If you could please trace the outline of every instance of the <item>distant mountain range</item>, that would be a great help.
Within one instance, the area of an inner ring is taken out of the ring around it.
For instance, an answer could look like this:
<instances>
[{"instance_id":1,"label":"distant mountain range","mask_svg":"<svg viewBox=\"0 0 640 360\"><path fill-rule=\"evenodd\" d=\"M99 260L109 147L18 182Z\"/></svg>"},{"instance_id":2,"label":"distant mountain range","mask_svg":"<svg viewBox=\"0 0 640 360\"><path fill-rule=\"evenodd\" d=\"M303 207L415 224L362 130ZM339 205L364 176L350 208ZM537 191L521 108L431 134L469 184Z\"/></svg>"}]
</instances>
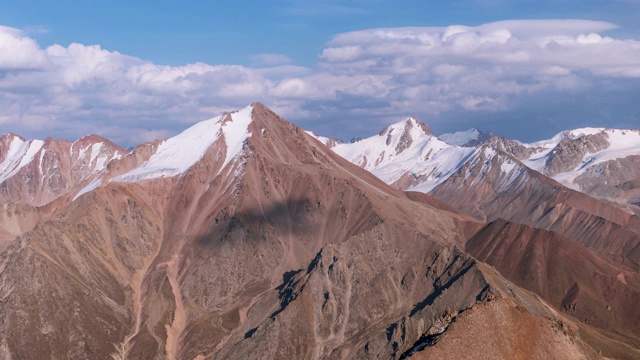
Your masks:
<instances>
[{"instance_id":1,"label":"distant mountain range","mask_svg":"<svg viewBox=\"0 0 640 360\"><path fill-rule=\"evenodd\" d=\"M477 129L436 137L427 126L411 116L382 130L377 136L345 143L303 131L258 102L197 124L174 137L143 144L129 151L93 134L75 142L27 140L11 133L0 137L0 358L6 359L261 359L424 359L428 358L554 359L640 358L640 336L640 132L632 130L581 129L562 132L549 140L528 144L493 136Z\"/></svg>"},{"instance_id":2,"label":"distant mountain range","mask_svg":"<svg viewBox=\"0 0 640 360\"><path fill-rule=\"evenodd\" d=\"M428 192L443 182L467 163L475 161L480 157L491 159L497 154L500 159L499 164L508 180L514 169L521 169L514 164L521 164L553 179L565 186L624 206L637 204L640 200L640 131L598 128L587 128L563 131L550 139L528 144L496 136L474 129L467 131L435 136L427 126L414 118L408 118L390 126L378 135L352 143L345 143L317 136L319 140L350 161L370 171L386 182L404 190ZM630 206L631 210L638 212L637 206Z\"/></svg>"}]
</instances>

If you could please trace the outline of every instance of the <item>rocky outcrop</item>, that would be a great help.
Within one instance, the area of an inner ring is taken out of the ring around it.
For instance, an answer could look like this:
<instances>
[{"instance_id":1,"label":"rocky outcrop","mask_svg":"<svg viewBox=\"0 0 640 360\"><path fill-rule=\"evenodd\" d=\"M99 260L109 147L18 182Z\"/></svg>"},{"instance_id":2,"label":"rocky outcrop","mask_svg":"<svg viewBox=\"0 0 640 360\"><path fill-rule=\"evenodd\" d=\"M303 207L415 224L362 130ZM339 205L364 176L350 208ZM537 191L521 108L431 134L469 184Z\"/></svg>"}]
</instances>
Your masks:
<instances>
[{"instance_id":1,"label":"rocky outcrop","mask_svg":"<svg viewBox=\"0 0 640 360\"><path fill-rule=\"evenodd\" d=\"M575 240L622 266L637 270L640 266L640 219L631 212L568 188L545 176L528 168L512 157L510 163L504 158L507 154L496 154L489 151L473 158L455 174L433 190L430 194L447 203L488 222L501 218L510 221L556 232Z\"/></svg>"},{"instance_id":2,"label":"rocky outcrop","mask_svg":"<svg viewBox=\"0 0 640 360\"><path fill-rule=\"evenodd\" d=\"M626 157L607 161L596 165L587 169L574 180L582 191L593 196L621 204L636 204L640 199L640 155L633 155Z\"/></svg>"},{"instance_id":3,"label":"rocky outcrop","mask_svg":"<svg viewBox=\"0 0 640 360\"><path fill-rule=\"evenodd\" d=\"M556 145L547 158L544 171L546 175L552 176L558 173L572 170L582 163L586 154L596 152L606 148L611 144L608 141L608 134L604 131L599 133L587 135L576 138L565 137Z\"/></svg>"},{"instance_id":4,"label":"rocky outcrop","mask_svg":"<svg viewBox=\"0 0 640 360\"><path fill-rule=\"evenodd\" d=\"M488 146L498 151L503 152L521 161L529 158L533 155L541 151L542 149L538 147L525 146L525 144L520 143L520 142L504 138L503 137L493 136L486 142Z\"/></svg>"},{"instance_id":5,"label":"rocky outcrop","mask_svg":"<svg viewBox=\"0 0 640 360\"><path fill-rule=\"evenodd\" d=\"M65 195L72 194L95 179L105 170L111 161L122 157L127 151L108 140L95 135L88 136L74 142L49 138L43 141L37 140L31 140L27 141L14 134L8 134L0 138L0 194L0 201L6 203L10 202L35 206L41 206L49 203Z\"/></svg>"}]
</instances>

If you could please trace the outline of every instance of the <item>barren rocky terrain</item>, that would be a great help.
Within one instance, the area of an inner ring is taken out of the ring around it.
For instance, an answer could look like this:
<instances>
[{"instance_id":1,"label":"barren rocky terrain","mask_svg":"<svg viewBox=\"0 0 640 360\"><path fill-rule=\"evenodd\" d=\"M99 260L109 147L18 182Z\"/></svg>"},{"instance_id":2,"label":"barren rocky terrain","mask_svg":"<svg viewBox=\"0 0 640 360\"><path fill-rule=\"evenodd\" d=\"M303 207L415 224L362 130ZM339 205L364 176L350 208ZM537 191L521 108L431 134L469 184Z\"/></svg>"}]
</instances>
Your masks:
<instances>
[{"instance_id":1,"label":"barren rocky terrain","mask_svg":"<svg viewBox=\"0 0 640 360\"><path fill-rule=\"evenodd\" d=\"M65 186L51 187L38 172L26 166L0 184L5 189L0 216L2 251L0 255L0 359L421 359L434 358L557 359L640 358L638 299L640 292L638 219L632 212L564 187L551 179L522 170L522 184L501 192L501 176L481 169L487 157L458 171L428 194L399 190L333 152L330 148L257 102L240 111L224 114L168 140L144 144L126 154L116 147L108 147L109 162L94 169L98 157L85 150L84 165L61 167ZM33 187L19 187L20 179L38 179ZM414 140L404 136L404 151ZM73 155L60 163L76 164Z\"/></svg>"}]
</instances>

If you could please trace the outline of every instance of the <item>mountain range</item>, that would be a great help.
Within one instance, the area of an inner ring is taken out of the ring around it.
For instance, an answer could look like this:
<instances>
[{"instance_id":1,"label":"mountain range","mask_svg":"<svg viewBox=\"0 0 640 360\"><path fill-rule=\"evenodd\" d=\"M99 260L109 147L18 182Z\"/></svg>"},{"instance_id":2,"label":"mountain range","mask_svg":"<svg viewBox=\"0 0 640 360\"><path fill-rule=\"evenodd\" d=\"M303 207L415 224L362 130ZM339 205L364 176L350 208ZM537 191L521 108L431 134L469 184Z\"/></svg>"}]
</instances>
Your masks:
<instances>
[{"instance_id":1,"label":"mountain range","mask_svg":"<svg viewBox=\"0 0 640 360\"><path fill-rule=\"evenodd\" d=\"M303 131L258 102L200 123L171 138L147 143L128 151L94 134L73 142L57 140L26 140L12 133L0 137L0 359L225 359L232 358L387 359L468 358L586 359L640 357L640 192L640 132L632 130L581 129L562 132L549 140L526 144L474 130L436 137L426 125L412 116L382 130L378 135L346 143Z\"/></svg>"}]
</instances>

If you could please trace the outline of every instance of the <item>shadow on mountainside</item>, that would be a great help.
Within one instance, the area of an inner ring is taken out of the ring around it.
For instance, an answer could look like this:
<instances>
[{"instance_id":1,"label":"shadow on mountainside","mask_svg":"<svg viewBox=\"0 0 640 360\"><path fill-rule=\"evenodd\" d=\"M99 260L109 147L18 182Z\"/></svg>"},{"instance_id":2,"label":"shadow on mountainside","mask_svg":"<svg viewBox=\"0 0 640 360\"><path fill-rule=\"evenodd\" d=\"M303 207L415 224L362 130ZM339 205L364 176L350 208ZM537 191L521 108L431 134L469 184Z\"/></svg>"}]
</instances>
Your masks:
<instances>
[{"instance_id":1,"label":"shadow on mountainside","mask_svg":"<svg viewBox=\"0 0 640 360\"><path fill-rule=\"evenodd\" d=\"M320 203L314 203L308 199L304 198L274 203L266 207L251 209L230 210L230 207L225 208L212 218L209 231L197 240L197 244L208 246L214 245L218 242L231 241L259 241L275 231L279 236L300 236L312 234L318 225L318 220L324 211Z\"/></svg>"},{"instance_id":2,"label":"shadow on mountainside","mask_svg":"<svg viewBox=\"0 0 640 360\"><path fill-rule=\"evenodd\" d=\"M320 201L307 198L298 198L272 204L258 208L242 208L235 211L228 207L219 212L211 221L209 232L197 239L197 243L204 246L210 246L222 241L258 241L263 239L267 236L294 236L300 238L318 237L318 234L325 234L326 241L339 241L338 237L352 236L368 230L384 221L373 209L370 204L360 204L356 207L348 207L339 203L325 204ZM342 231L347 226L347 231Z\"/></svg>"}]
</instances>

